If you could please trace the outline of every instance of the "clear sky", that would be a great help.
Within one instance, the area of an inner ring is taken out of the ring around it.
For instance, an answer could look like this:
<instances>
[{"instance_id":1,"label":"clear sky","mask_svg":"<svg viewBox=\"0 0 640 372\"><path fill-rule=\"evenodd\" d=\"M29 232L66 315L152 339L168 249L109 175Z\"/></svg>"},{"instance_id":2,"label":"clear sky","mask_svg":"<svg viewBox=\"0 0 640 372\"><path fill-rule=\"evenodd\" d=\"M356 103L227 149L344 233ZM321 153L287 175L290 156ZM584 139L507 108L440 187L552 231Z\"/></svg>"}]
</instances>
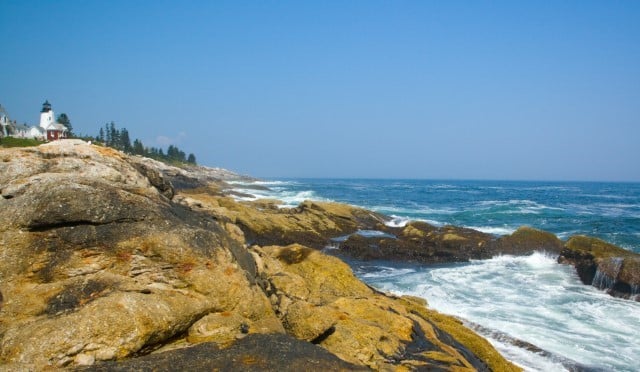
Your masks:
<instances>
[{"instance_id":1,"label":"clear sky","mask_svg":"<svg viewBox=\"0 0 640 372\"><path fill-rule=\"evenodd\" d=\"M640 181L640 1L181 1L42 1L0 0L0 102L17 121L36 125L42 102L48 98L56 113L67 112L76 132L95 135L105 123L112 120L151 147L175 144L187 153L195 153L199 163L263 177L328 177Z\"/></svg>"}]
</instances>

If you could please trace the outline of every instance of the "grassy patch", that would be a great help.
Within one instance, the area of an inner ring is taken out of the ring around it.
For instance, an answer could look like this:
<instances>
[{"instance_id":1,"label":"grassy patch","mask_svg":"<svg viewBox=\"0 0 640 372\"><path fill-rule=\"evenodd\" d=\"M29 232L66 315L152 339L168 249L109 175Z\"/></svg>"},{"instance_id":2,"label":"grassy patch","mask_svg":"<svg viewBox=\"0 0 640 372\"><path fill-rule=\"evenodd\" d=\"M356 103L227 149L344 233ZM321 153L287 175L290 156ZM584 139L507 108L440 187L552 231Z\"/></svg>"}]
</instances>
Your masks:
<instances>
[{"instance_id":1,"label":"grassy patch","mask_svg":"<svg viewBox=\"0 0 640 372\"><path fill-rule=\"evenodd\" d=\"M33 139L22 138L8 137L2 137L0 140L0 146L5 148L18 147L28 147L37 146L46 142L44 142Z\"/></svg>"}]
</instances>

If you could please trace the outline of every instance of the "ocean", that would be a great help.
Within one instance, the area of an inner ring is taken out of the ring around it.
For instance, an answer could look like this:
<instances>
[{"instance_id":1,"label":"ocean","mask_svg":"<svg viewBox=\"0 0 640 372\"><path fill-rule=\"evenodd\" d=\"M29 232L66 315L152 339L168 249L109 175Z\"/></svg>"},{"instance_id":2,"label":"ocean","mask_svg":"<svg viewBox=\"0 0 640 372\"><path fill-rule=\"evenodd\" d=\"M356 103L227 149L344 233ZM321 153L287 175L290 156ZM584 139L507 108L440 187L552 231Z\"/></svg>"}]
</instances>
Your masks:
<instances>
[{"instance_id":1,"label":"ocean","mask_svg":"<svg viewBox=\"0 0 640 372\"><path fill-rule=\"evenodd\" d=\"M389 292L419 296L427 299L430 307L458 317L486 338L511 361L530 371L595 370L612 371L638 371L640 364L640 302L614 298L593 287L583 285L572 267L557 264L555 256L542 253L521 257L502 256L467 263L440 265L422 265L384 261L362 261L348 260L356 274L370 285ZM343 202L376 211L392 217L390 224L401 226L410 220L421 220L439 226L449 224L471 228L495 235L509 234L524 225L552 232L562 239L579 234L594 236L640 254L640 183L628 183L473 181L387 180L331 179L282 179L256 182L270 190L258 190L238 184L237 188L258 198L274 198L282 200L285 206L294 206L306 199Z\"/></svg>"}]
</instances>

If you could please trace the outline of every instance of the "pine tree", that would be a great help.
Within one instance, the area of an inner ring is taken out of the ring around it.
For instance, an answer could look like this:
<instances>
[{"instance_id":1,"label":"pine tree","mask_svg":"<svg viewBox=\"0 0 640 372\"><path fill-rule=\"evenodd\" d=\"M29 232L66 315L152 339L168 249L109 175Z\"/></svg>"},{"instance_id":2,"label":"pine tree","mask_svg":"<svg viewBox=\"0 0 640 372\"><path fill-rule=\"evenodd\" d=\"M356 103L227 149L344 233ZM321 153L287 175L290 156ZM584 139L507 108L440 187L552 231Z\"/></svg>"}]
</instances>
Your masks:
<instances>
[{"instance_id":1,"label":"pine tree","mask_svg":"<svg viewBox=\"0 0 640 372\"><path fill-rule=\"evenodd\" d=\"M112 138L112 133L110 129L111 129L109 123L105 124L105 134L106 132L105 140L105 144L108 146L112 146L113 142ZM114 123L112 122L111 122L112 124Z\"/></svg>"},{"instance_id":2,"label":"pine tree","mask_svg":"<svg viewBox=\"0 0 640 372\"><path fill-rule=\"evenodd\" d=\"M108 125L108 138L110 138L109 144L107 145L112 147L117 148L118 143L119 141L118 137L119 134L117 130L113 121L111 121Z\"/></svg>"},{"instance_id":3,"label":"pine tree","mask_svg":"<svg viewBox=\"0 0 640 372\"><path fill-rule=\"evenodd\" d=\"M122 150L126 153L131 153L132 151L132 147L128 131L125 127L120 132L119 137L120 145Z\"/></svg>"},{"instance_id":4,"label":"pine tree","mask_svg":"<svg viewBox=\"0 0 640 372\"><path fill-rule=\"evenodd\" d=\"M133 143L133 147L132 150L133 154L140 155L145 155L145 149L142 143L139 139L135 139Z\"/></svg>"},{"instance_id":5,"label":"pine tree","mask_svg":"<svg viewBox=\"0 0 640 372\"><path fill-rule=\"evenodd\" d=\"M69 118L67 114L66 113L62 113L57 117L57 122L65 126L67 129L68 136L73 136L73 128Z\"/></svg>"},{"instance_id":6,"label":"pine tree","mask_svg":"<svg viewBox=\"0 0 640 372\"><path fill-rule=\"evenodd\" d=\"M107 146L123 151L127 153L146 156L163 161L171 161L185 163L196 164L196 160L195 155L191 153L188 157L185 152L181 150L175 145L169 145L165 154L162 148L151 147L147 148L139 139L135 139L132 144L129 133L126 128L118 129L113 121L104 125L104 128L100 128L97 140L101 141Z\"/></svg>"},{"instance_id":7,"label":"pine tree","mask_svg":"<svg viewBox=\"0 0 640 372\"><path fill-rule=\"evenodd\" d=\"M196 163L196 159L194 154L192 153L190 153L187 160L188 163L193 164L195 165Z\"/></svg>"}]
</instances>

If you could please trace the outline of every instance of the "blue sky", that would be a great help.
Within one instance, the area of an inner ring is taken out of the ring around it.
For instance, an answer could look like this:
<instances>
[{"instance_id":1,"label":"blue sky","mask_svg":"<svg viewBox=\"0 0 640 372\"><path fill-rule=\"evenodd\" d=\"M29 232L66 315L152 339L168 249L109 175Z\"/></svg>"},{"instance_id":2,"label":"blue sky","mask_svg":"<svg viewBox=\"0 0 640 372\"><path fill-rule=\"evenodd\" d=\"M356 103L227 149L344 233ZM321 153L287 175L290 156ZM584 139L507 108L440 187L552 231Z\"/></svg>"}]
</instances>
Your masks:
<instances>
[{"instance_id":1,"label":"blue sky","mask_svg":"<svg viewBox=\"0 0 640 372\"><path fill-rule=\"evenodd\" d=\"M199 163L263 177L328 177L640 181L640 2L636 1L122 1L1 1L0 6L0 102L14 119L35 125L42 102L48 98L56 113L67 112L77 132L95 135L100 127L112 120L149 146L175 144L188 153L196 153Z\"/></svg>"}]
</instances>

